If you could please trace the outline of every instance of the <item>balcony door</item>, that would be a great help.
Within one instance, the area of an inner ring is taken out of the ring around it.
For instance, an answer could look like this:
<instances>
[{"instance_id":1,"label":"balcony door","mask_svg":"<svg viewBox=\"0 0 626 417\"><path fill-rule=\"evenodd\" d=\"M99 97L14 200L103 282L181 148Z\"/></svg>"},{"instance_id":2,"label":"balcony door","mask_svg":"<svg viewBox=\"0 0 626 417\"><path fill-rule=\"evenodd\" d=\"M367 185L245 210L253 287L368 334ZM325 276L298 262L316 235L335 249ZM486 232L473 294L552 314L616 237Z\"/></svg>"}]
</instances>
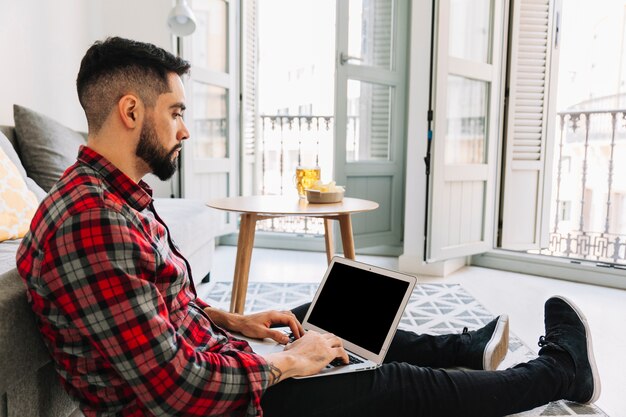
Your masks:
<instances>
[{"instance_id":1,"label":"balcony door","mask_svg":"<svg viewBox=\"0 0 626 417\"><path fill-rule=\"evenodd\" d=\"M406 0L244 0L242 14L242 108L243 162L242 193L284 195L297 198L294 182L295 167L300 166L319 166L323 183L331 180L346 187L346 197L375 200L381 207L371 213L354 215L352 220L356 247L363 252L383 254L399 254L402 249L403 177L404 173L406 62L409 4ZM318 219L301 219L285 218L259 222L258 231L271 232L257 234L255 244L276 247L323 250L324 224Z\"/></svg>"},{"instance_id":2,"label":"balcony door","mask_svg":"<svg viewBox=\"0 0 626 417\"><path fill-rule=\"evenodd\" d=\"M493 247L497 168L497 147L501 122L501 87L503 75L503 29L505 12L502 1L488 0L442 0L437 2L435 33L436 46L435 73L432 87L434 110L430 188L427 239L427 261L438 261L487 251Z\"/></svg>"},{"instance_id":3,"label":"balcony door","mask_svg":"<svg viewBox=\"0 0 626 417\"><path fill-rule=\"evenodd\" d=\"M183 50L183 57L192 63L191 76L186 80L187 106L186 117L192 140L185 144L182 154L182 193L183 197L207 201L211 199L237 195L238 173L238 140L239 134L237 108L239 103L238 84L238 65L236 41L236 22L238 1L224 0L195 0L190 3L196 17L197 27L193 35L184 39ZM212 220L215 224L216 234L221 235L235 231L236 227L235 217L231 214L216 211Z\"/></svg>"},{"instance_id":4,"label":"balcony door","mask_svg":"<svg viewBox=\"0 0 626 417\"><path fill-rule=\"evenodd\" d=\"M350 0L337 2L335 96L335 177L338 184L346 184L346 196L373 200L379 203L379 210L353 217L353 229L357 247L382 246L384 252L401 252L403 223L402 218L404 202L405 124L406 57L408 30L409 2L400 0Z\"/></svg>"}]
</instances>

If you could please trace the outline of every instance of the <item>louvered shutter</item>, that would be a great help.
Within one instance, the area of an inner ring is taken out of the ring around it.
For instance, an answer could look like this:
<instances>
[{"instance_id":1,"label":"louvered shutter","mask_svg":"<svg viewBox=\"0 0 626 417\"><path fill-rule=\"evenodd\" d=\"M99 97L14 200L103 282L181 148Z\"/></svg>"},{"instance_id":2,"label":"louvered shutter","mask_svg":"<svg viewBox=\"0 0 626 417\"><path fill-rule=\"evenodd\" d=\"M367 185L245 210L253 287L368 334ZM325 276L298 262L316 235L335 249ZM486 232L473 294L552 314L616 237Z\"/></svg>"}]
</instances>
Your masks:
<instances>
[{"instance_id":1,"label":"louvered shutter","mask_svg":"<svg viewBox=\"0 0 626 417\"><path fill-rule=\"evenodd\" d=\"M258 194L256 169L258 165L256 159L256 151L258 132L258 98L257 94L258 76L258 36L257 25L258 7L257 0L243 0L242 5L242 14L243 18L242 31L242 70L241 85L242 101L241 105L242 117L241 123L242 139L242 182L241 187L242 195Z\"/></svg>"},{"instance_id":2,"label":"louvered shutter","mask_svg":"<svg viewBox=\"0 0 626 417\"><path fill-rule=\"evenodd\" d=\"M372 143L364 147L370 151L369 159L384 160L388 159L390 154L389 143L390 126L389 125L389 117L385 114L388 109L391 98L386 88L375 88L372 92L371 110L369 114L372 118L370 126L372 130L370 136ZM376 1L371 4L372 12L370 17L371 21L371 30L373 34L373 41L371 47L371 54L373 61L373 65L382 68L390 68L391 60L389 34L392 32L390 27L392 20L391 16L393 12L392 8L393 2L389 1Z\"/></svg>"},{"instance_id":3,"label":"louvered shutter","mask_svg":"<svg viewBox=\"0 0 626 417\"><path fill-rule=\"evenodd\" d=\"M544 173L550 172L554 124L549 122L554 118L555 100L551 100L550 90L557 82L550 83L550 74L556 74L558 54L554 54L555 44L553 34L555 10L559 9L559 4L549 0L517 0L513 2L510 52L510 71L508 79L508 98L503 177L504 183L502 201L500 246L505 249L520 250L538 249L547 239L547 221L549 217L550 181L544 181Z\"/></svg>"}]
</instances>

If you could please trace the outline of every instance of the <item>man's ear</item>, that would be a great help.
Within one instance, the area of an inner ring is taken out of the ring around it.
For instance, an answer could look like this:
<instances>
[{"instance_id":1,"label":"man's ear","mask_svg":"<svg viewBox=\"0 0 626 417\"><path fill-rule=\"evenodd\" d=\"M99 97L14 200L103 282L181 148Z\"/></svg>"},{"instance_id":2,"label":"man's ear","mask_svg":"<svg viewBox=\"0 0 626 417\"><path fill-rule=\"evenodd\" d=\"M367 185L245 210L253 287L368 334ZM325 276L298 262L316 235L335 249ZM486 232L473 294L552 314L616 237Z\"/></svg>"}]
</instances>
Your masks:
<instances>
[{"instance_id":1,"label":"man's ear","mask_svg":"<svg viewBox=\"0 0 626 417\"><path fill-rule=\"evenodd\" d=\"M125 127L129 129L133 129L138 126L139 122L141 118L142 106L140 101L136 96L131 94L127 94L120 98L117 108L120 119L122 123Z\"/></svg>"}]
</instances>

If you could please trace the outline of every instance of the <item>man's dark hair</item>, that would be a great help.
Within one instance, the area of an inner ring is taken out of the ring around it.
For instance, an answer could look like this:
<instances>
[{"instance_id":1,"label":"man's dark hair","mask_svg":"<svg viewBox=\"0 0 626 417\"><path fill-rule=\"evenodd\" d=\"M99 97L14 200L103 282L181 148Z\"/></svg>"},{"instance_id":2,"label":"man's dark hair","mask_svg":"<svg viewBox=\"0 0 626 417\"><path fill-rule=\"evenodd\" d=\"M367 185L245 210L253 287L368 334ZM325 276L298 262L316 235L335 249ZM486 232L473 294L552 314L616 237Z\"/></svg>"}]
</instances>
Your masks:
<instances>
[{"instance_id":1,"label":"man's dark hair","mask_svg":"<svg viewBox=\"0 0 626 417\"><path fill-rule=\"evenodd\" d=\"M129 93L137 94L147 107L153 107L158 96L169 91L168 78L168 73L175 73L181 76L189 72L190 63L152 44L140 42L117 37L110 37L103 41L97 41L88 49L82 60L76 83L79 100L85 112L90 132L97 132L102 126L109 114L120 98Z\"/></svg>"}]
</instances>

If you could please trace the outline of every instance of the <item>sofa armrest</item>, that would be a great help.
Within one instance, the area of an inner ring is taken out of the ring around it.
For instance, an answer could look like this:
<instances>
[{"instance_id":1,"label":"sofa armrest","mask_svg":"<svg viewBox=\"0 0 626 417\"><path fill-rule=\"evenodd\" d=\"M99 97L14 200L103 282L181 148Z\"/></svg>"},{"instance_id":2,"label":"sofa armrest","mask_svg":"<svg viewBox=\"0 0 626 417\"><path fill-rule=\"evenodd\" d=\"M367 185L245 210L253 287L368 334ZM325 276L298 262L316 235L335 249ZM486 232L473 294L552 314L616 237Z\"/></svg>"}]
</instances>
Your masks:
<instances>
[{"instance_id":1,"label":"sofa armrest","mask_svg":"<svg viewBox=\"0 0 626 417\"><path fill-rule=\"evenodd\" d=\"M27 302L25 287L16 269L13 269L0 275L0 376L0 395L3 403L0 409L0 417L7 413L11 416L64 417L76 412L77 404L62 388L52 362L35 322L35 317Z\"/></svg>"}]
</instances>

